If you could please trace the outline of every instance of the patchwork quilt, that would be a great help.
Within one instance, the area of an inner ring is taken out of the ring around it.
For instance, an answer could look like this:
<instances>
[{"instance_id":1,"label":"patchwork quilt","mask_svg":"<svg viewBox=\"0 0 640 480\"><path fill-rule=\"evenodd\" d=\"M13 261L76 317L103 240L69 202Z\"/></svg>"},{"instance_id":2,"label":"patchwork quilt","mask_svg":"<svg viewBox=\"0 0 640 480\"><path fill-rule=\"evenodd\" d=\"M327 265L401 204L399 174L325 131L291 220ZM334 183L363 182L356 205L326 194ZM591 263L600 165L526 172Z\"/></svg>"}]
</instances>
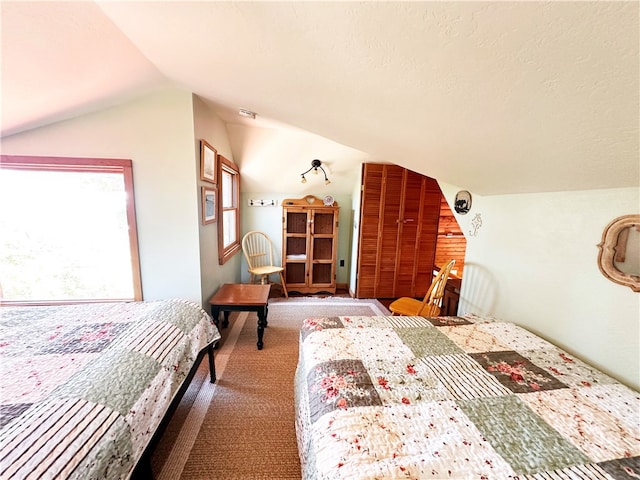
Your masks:
<instances>
[{"instance_id":1,"label":"patchwork quilt","mask_svg":"<svg viewBox=\"0 0 640 480\"><path fill-rule=\"evenodd\" d=\"M391 316L314 318L306 319L300 334L300 357L295 379L297 440L304 479L424 479L428 478L529 479L599 479L640 478L640 395L539 337L514 324L473 317L442 317L432 318Z\"/></svg>"},{"instance_id":2,"label":"patchwork quilt","mask_svg":"<svg viewBox=\"0 0 640 480\"><path fill-rule=\"evenodd\" d=\"M3 307L0 312L0 479L34 478L113 479L128 478L151 438L201 350L221 337L211 318L198 304L180 300L92 304L41 307Z\"/></svg>"}]
</instances>

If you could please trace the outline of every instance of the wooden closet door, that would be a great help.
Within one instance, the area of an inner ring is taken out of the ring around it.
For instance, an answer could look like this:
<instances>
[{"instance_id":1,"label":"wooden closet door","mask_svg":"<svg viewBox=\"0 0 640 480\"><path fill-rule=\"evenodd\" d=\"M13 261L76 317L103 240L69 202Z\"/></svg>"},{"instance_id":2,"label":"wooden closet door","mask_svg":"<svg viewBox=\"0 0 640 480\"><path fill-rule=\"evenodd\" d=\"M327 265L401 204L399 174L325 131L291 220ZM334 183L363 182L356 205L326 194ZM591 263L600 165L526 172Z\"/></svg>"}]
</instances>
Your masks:
<instances>
[{"instance_id":1,"label":"wooden closet door","mask_svg":"<svg viewBox=\"0 0 640 480\"><path fill-rule=\"evenodd\" d=\"M409 170L405 170L404 180L402 193L403 193L402 209L400 213L399 221L397 267L397 273L393 297L399 297L403 296L414 297L416 293L415 277L418 270L418 262L428 259L429 257L417 259L416 256L419 252L419 248L422 218L424 213L423 202L425 191L425 177Z\"/></svg>"},{"instance_id":2,"label":"wooden closet door","mask_svg":"<svg viewBox=\"0 0 640 480\"><path fill-rule=\"evenodd\" d=\"M382 188L380 215L381 225L379 230L377 271L376 280L376 297L385 298L395 297L396 286L396 278L398 270L399 231L403 196L403 188L405 168L393 165L384 165Z\"/></svg>"},{"instance_id":3,"label":"wooden closet door","mask_svg":"<svg viewBox=\"0 0 640 480\"><path fill-rule=\"evenodd\" d=\"M380 164L364 164L362 172L362 194L359 233L356 296L360 298L375 298L378 255L378 243L380 224L380 215L382 188L382 182L384 166Z\"/></svg>"},{"instance_id":4,"label":"wooden closet door","mask_svg":"<svg viewBox=\"0 0 640 480\"><path fill-rule=\"evenodd\" d=\"M391 298L395 297L398 269L399 237L400 218L402 209L405 169L395 165L373 164L364 164L360 225L358 261L358 275L356 293L357 298ZM415 248L415 238L412 250L413 256Z\"/></svg>"},{"instance_id":5,"label":"wooden closet door","mask_svg":"<svg viewBox=\"0 0 640 480\"><path fill-rule=\"evenodd\" d=\"M423 297L431 283L436 250L441 194L437 181L395 165L377 164L364 164L359 236L356 298L395 298L403 296Z\"/></svg>"},{"instance_id":6,"label":"wooden closet door","mask_svg":"<svg viewBox=\"0 0 640 480\"><path fill-rule=\"evenodd\" d=\"M415 258L416 263L415 286L415 291L414 296L419 297L423 297L426 293L432 281L438 235L438 227L440 215L440 208L442 193L436 180L428 177L424 177L424 186L421 201L421 216L419 237Z\"/></svg>"}]
</instances>

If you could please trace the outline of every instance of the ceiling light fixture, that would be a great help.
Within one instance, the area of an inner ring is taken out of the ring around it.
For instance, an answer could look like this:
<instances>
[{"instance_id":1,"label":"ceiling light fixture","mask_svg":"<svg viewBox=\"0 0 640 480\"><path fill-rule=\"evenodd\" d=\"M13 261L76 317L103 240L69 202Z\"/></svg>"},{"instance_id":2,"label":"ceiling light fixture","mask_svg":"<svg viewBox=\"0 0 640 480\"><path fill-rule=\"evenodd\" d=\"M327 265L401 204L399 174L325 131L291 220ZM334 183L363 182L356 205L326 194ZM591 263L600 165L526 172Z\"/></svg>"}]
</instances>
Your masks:
<instances>
[{"instance_id":1,"label":"ceiling light fixture","mask_svg":"<svg viewBox=\"0 0 640 480\"><path fill-rule=\"evenodd\" d=\"M246 109L241 108L238 112L239 115L242 116L253 119L257 118L256 117L256 113Z\"/></svg>"},{"instance_id":2,"label":"ceiling light fixture","mask_svg":"<svg viewBox=\"0 0 640 480\"><path fill-rule=\"evenodd\" d=\"M311 166L308 170L301 174L301 183L306 183L307 181L305 175L306 174L313 170L313 173L317 175L318 173L318 169L320 169L324 175L325 185L329 185L331 183L327 176L326 172L322 166L321 161L317 159L311 161Z\"/></svg>"}]
</instances>

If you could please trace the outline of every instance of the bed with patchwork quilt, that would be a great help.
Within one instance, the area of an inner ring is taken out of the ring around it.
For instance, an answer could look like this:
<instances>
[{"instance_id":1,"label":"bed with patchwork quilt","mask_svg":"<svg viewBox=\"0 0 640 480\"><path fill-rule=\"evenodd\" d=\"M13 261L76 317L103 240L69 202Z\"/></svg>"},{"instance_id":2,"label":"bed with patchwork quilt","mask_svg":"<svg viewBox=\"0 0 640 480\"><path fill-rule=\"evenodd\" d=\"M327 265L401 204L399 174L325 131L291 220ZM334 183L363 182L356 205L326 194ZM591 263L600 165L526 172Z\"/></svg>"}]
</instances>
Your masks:
<instances>
[{"instance_id":1,"label":"bed with patchwork quilt","mask_svg":"<svg viewBox=\"0 0 640 480\"><path fill-rule=\"evenodd\" d=\"M640 478L640 394L515 324L476 317L442 317L432 318L391 316L308 318L301 329L299 361L295 377L296 427L303 479L424 479L428 478L527 479L599 479Z\"/></svg>"},{"instance_id":2,"label":"bed with patchwork quilt","mask_svg":"<svg viewBox=\"0 0 640 480\"><path fill-rule=\"evenodd\" d=\"M172 405L178 401L199 362L207 352L213 368L212 349L220 336L208 313L195 303L182 300L111 303L32 307L4 307L0 309L0 475L1 479L124 479L130 477ZM212 368L211 380L216 379Z\"/></svg>"}]
</instances>

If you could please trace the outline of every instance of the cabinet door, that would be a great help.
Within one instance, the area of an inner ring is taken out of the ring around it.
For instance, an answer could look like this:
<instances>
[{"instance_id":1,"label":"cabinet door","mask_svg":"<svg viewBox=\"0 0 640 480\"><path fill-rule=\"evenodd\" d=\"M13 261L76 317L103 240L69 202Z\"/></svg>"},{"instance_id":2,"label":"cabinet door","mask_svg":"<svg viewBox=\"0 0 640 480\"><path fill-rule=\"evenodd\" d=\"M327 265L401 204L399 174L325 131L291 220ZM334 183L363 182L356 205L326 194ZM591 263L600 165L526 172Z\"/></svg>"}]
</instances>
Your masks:
<instances>
[{"instance_id":1,"label":"cabinet door","mask_svg":"<svg viewBox=\"0 0 640 480\"><path fill-rule=\"evenodd\" d=\"M311 248L310 277L309 281L311 287L333 287L335 283L336 231L336 213L334 210L324 211L319 211L313 210L311 214L310 228Z\"/></svg>"},{"instance_id":2,"label":"cabinet door","mask_svg":"<svg viewBox=\"0 0 640 480\"><path fill-rule=\"evenodd\" d=\"M308 234L309 216L309 212L302 209L289 208L284 210L283 227L283 264L285 267L285 278L288 288L295 287L302 287L307 286L308 280L308 263L310 256L310 243Z\"/></svg>"}]
</instances>

